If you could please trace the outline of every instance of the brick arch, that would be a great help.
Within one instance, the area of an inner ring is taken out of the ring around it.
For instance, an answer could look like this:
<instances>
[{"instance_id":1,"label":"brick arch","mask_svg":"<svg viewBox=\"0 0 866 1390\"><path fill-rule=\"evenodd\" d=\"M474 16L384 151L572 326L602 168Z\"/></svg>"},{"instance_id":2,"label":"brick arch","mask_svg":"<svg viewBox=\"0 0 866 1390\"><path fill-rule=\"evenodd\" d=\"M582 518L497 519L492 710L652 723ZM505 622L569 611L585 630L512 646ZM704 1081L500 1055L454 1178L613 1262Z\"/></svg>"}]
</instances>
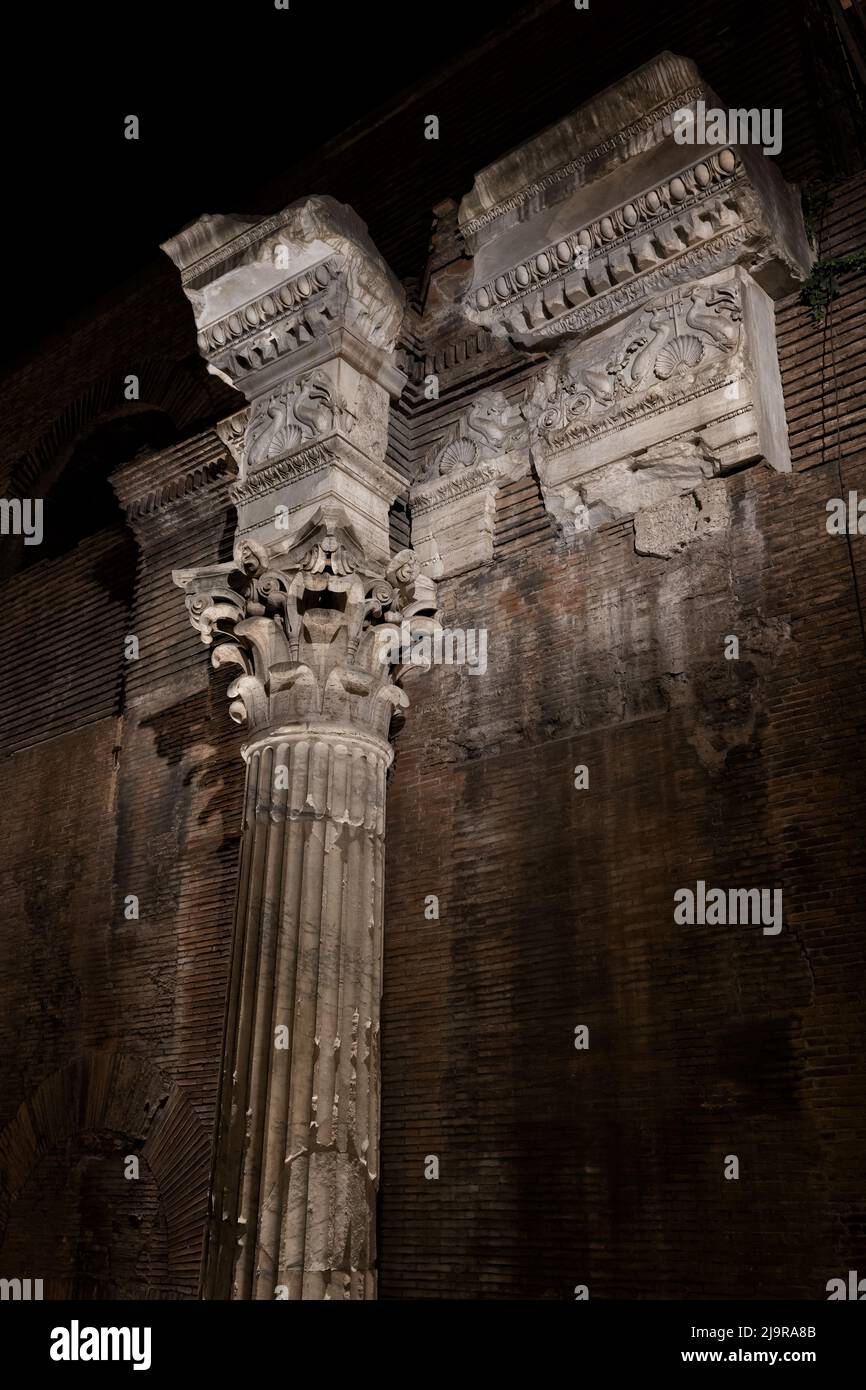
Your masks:
<instances>
[{"instance_id":1,"label":"brick arch","mask_svg":"<svg viewBox=\"0 0 866 1390\"><path fill-rule=\"evenodd\" d=\"M198 421L204 423L225 412L227 388L203 371L198 357L179 363L160 357L151 357L99 378L57 416L32 447L11 465L7 490L10 495L33 495L36 483L61 471L77 446L99 427L121 417L157 411L171 419L179 437ZM127 402L124 397L125 376L133 373L138 376L140 400Z\"/></svg>"},{"instance_id":2,"label":"brick arch","mask_svg":"<svg viewBox=\"0 0 866 1390\"><path fill-rule=\"evenodd\" d=\"M182 1089L139 1055L94 1051L75 1058L46 1078L22 1105L0 1134L0 1239L1 1243L16 1199L38 1161L77 1134L111 1131L129 1141L129 1151L141 1156L156 1182L168 1232L168 1260L171 1285L194 1296L198 1293L212 1140Z\"/></svg>"}]
</instances>

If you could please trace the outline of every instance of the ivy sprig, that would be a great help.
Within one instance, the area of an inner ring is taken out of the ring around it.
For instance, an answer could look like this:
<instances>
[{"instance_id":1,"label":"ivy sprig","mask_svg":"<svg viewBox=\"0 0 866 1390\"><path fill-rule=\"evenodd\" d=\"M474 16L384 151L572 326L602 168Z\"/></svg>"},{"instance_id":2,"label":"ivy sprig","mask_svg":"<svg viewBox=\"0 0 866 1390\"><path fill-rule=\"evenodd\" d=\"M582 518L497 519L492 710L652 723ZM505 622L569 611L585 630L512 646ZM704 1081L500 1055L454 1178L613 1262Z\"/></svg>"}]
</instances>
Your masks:
<instances>
[{"instance_id":1,"label":"ivy sprig","mask_svg":"<svg viewBox=\"0 0 866 1390\"><path fill-rule=\"evenodd\" d=\"M810 308L815 322L820 323L824 318L831 302L841 294L840 277L851 272L863 272L866 268L866 248L837 257L820 259L815 263L809 276L801 286L800 301Z\"/></svg>"}]
</instances>

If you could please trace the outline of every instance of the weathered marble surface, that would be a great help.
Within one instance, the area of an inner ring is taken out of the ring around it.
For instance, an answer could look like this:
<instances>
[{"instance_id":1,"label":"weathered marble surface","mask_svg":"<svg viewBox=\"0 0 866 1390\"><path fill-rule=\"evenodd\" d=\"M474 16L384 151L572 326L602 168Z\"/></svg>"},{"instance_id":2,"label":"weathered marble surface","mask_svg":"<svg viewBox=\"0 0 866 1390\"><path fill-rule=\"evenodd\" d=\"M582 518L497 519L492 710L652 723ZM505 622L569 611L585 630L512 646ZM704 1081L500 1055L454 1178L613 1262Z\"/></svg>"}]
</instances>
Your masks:
<instances>
[{"instance_id":1,"label":"weathered marble surface","mask_svg":"<svg viewBox=\"0 0 866 1390\"><path fill-rule=\"evenodd\" d=\"M653 508L741 465L764 461L780 472L791 468L775 337L773 297L790 290L814 259L805 235L798 194L758 148L683 145L674 139L673 114L720 102L688 59L665 53L481 172L457 216L472 270L460 270L464 317L527 353L528 382L519 398L485 390L465 410L457 432L443 435L412 491L414 538L421 554L447 576L492 560L496 495L504 482L535 470L549 512L568 536Z\"/></svg>"},{"instance_id":2,"label":"weathered marble surface","mask_svg":"<svg viewBox=\"0 0 866 1390\"><path fill-rule=\"evenodd\" d=\"M720 104L691 61L666 52L482 172L460 207L459 222L473 259L473 279L463 302L468 319L529 346L601 329L661 290L706 276L737 261L773 296L787 292L806 274L813 258L803 228L797 191L784 181L771 161L751 147L686 145L675 141L672 116L676 110L694 110L697 101Z\"/></svg>"},{"instance_id":3,"label":"weathered marble surface","mask_svg":"<svg viewBox=\"0 0 866 1390\"><path fill-rule=\"evenodd\" d=\"M411 550L390 554L388 512L404 481L386 462L389 399L406 381L394 364L394 345L403 314L403 295L354 213L329 199L311 197L264 221L207 216L166 244L195 311L200 347L211 369L240 390L249 402L217 429L239 466L232 495L239 515L232 562L174 571L194 627L212 651L213 665L238 670L228 689L231 717L245 728L246 794L205 1275L205 1295L214 1298L364 1299L375 1296L375 1195L378 1182L379 1065L385 794L391 715L408 704L392 634L425 635L437 627L435 589Z\"/></svg>"},{"instance_id":4,"label":"weathered marble surface","mask_svg":"<svg viewBox=\"0 0 866 1390\"><path fill-rule=\"evenodd\" d=\"M221 426L221 436L240 464L234 496L238 509L238 531L261 544L304 525L322 505L347 506L367 552L385 564L388 558L388 509L403 486L400 476L385 463L389 400L400 395L406 379L395 365L394 347L404 312L404 293L370 240L365 226L349 207L321 195L302 200L263 221L231 216L205 216L165 243L163 248L180 270L184 290L194 309L200 349L211 370L242 393L249 403Z\"/></svg>"}]
</instances>

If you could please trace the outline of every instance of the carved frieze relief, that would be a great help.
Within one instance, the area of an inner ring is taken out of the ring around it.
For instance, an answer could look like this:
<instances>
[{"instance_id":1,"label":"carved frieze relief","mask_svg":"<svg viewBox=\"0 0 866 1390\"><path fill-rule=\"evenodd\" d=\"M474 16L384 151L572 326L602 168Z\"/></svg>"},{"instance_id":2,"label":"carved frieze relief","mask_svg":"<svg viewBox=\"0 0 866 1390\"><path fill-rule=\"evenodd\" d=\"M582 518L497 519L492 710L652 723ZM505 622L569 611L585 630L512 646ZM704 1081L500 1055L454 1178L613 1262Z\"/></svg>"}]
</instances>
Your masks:
<instances>
[{"instance_id":1,"label":"carved frieze relief","mask_svg":"<svg viewBox=\"0 0 866 1390\"><path fill-rule=\"evenodd\" d=\"M567 534L576 534L680 496L735 467L763 459L782 472L791 467L776 350L772 302L745 271L736 266L651 298L624 320L594 336L566 343L530 380L521 397L510 402L502 392L482 391L431 450L411 497L415 546L446 575L492 560L496 493L503 482L535 468L547 507Z\"/></svg>"},{"instance_id":2,"label":"carved frieze relief","mask_svg":"<svg viewBox=\"0 0 866 1390\"><path fill-rule=\"evenodd\" d=\"M413 542L420 556L432 565L437 577L461 572L493 559L495 497L502 482L521 476L529 470L529 432L524 400L511 403L503 391L489 389L481 391L429 452L410 499L413 518Z\"/></svg>"},{"instance_id":3,"label":"carved frieze relief","mask_svg":"<svg viewBox=\"0 0 866 1390\"><path fill-rule=\"evenodd\" d=\"M807 274L813 255L805 235L797 190L785 182L771 160L749 145L682 144L675 136L675 119L704 101L712 106L718 101L689 60L665 52L541 134L482 171L460 206L459 225L472 260L473 274L462 300L466 319L525 347L608 325L662 289L712 274L738 260L774 298L789 291Z\"/></svg>"},{"instance_id":4,"label":"carved frieze relief","mask_svg":"<svg viewBox=\"0 0 866 1390\"><path fill-rule=\"evenodd\" d=\"M765 460L778 471L789 471L790 462L771 301L745 272L736 267L654 298L624 322L595 337L565 347L543 371L530 389L524 409L530 430L532 455L548 508L568 532L576 533L659 504L743 463Z\"/></svg>"},{"instance_id":5,"label":"carved frieze relief","mask_svg":"<svg viewBox=\"0 0 866 1390\"><path fill-rule=\"evenodd\" d=\"M526 438L526 423L521 404L512 405L503 391L487 389L478 393L467 409L428 454L420 476L422 482L488 461L508 452Z\"/></svg>"},{"instance_id":6,"label":"carved frieze relief","mask_svg":"<svg viewBox=\"0 0 866 1390\"><path fill-rule=\"evenodd\" d=\"M291 452L301 444L336 430L349 435L355 423L355 417L335 390L327 375L321 370L291 382L286 382L268 396L255 401L244 434L244 449L247 468L251 470Z\"/></svg>"},{"instance_id":7,"label":"carved frieze relief","mask_svg":"<svg viewBox=\"0 0 866 1390\"><path fill-rule=\"evenodd\" d=\"M525 408L536 438L548 455L704 392L728 379L742 333L742 311L738 284L734 281L714 284L698 284L682 292L674 291L649 304L613 335L566 348L534 384Z\"/></svg>"}]
</instances>

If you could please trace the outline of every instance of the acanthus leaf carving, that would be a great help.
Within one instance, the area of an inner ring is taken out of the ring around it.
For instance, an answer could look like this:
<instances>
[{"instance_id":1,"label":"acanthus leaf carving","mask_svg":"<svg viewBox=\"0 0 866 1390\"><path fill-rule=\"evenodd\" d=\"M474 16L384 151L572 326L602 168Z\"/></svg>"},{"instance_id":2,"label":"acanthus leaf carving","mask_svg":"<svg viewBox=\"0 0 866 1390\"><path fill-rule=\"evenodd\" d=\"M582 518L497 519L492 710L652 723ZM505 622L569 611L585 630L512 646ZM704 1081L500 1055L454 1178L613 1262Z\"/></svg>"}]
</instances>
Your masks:
<instances>
[{"instance_id":1,"label":"acanthus leaf carving","mask_svg":"<svg viewBox=\"0 0 866 1390\"><path fill-rule=\"evenodd\" d=\"M412 641L420 633L433 631L438 625L435 584L422 572L415 552L406 549L393 557L384 575L371 572L356 534L341 512L320 509L294 539L266 547L248 538L237 541L233 563L204 569L174 571L174 582L185 590L191 619L207 644L214 644L213 665L240 665L242 673L229 685L230 716L253 732L314 716L348 721L385 738L391 709L407 701L397 684L406 670L394 659L395 643L380 636L396 627Z\"/></svg>"}]
</instances>

